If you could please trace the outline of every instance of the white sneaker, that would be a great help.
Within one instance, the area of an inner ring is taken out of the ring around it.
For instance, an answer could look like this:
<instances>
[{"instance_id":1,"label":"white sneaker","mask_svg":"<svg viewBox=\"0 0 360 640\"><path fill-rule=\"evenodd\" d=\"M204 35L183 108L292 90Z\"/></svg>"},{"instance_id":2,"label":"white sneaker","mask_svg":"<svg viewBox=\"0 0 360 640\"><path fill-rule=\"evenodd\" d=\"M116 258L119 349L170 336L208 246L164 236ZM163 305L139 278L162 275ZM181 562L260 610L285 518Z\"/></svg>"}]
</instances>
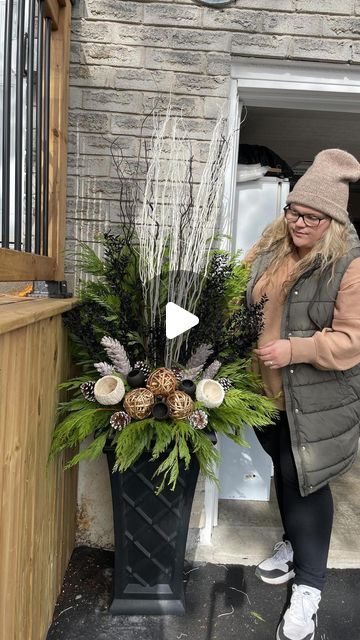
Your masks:
<instances>
[{"instance_id":1,"label":"white sneaker","mask_svg":"<svg viewBox=\"0 0 360 640\"><path fill-rule=\"evenodd\" d=\"M304 585L292 585L293 591L290 603L277 629L276 640L313 640L315 636L315 629L316 615L321 597L321 591L315 588Z\"/></svg>"},{"instance_id":2,"label":"white sneaker","mask_svg":"<svg viewBox=\"0 0 360 640\"><path fill-rule=\"evenodd\" d=\"M269 558L263 561L256 567L255 574L264 582L270 584L281 584L286 582L295 576L293 560L293 550L290 541L281 541L274 545L274 554Z\"/></svg>"}]
</instances>

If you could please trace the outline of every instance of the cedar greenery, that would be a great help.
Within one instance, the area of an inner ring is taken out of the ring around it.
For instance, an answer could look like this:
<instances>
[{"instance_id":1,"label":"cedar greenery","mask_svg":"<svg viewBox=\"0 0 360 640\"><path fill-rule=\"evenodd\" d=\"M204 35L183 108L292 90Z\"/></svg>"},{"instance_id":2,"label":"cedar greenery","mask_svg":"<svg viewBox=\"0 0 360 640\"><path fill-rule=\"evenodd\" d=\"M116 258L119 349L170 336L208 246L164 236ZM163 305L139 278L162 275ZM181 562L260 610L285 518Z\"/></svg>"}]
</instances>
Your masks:
<instances>
[{"instance_id":1,"label":"cedar greenery","mask_svg":"<svg viewBox=\"0 0 360 640\"><path fill-rule=\"evenodd\" d=\"M94 439L89 445L73 456L66 466L67 469L83 460L92 460L100 455L107 440L111 440L115 447L116 461L114 470L123 471L131 467L144 451L148 451L155 462L163 452L168 451L168 455L157 469L156 474L163 477L157 491L162 491L166 483L174 489L179 471L179 460L183 460L187 469L193 454L197 456L201 471L208 477L215 480L214 465L219 464L219 455L204 431L194 429L187 420L178 420L159 422L152 417L132 422L121 431L114 431L109 424L110 417L118 408L90 405L80 394L80 385L84 380L83 376L61 385L63 389L76 389L74 396L67 402L59 404L58 415L61 420L54 433L50 456L54 456L66 448L77 448L89 435L94 434ZM253 375L244 369L245 362L237 361L230 366L220 368L219 375L228 374L229 369L238 372L233 377L233 388L226 393L224 402L219 408L208 410L210 424L213 431L225 435L241 446L247 446L246 437L246 428L266 426L274 418L274 408L271 400L255 391L256 383ZM195 402L195 408L203 408L201 403Z\"/></svg>"},{"instance_id":2,"label":"cedar greenery","mask_svg":"<svg viewBox=\"0 0 360 640\"><path fill-rule=\"evenodd\" d=\"M123 409L122 405L103 406L96 402L90 402L82 395L81 384L99 379L94 363L106 361L107 355L101 341L104 336L110 336L123 344L132 365L140 359L152 368L164 361L165 337L163 308L152 328L147 325L143 308L142 287L138 273L138 256L132 245L134 238L129 234L115 235L107 231L100 239L103 247L103 257L99 258L92 249L82 243L80 254L77 258L81 268L93 276L92 280L80 284L80 305L65 315L71 337L75 359L82 369L81 374L61 385L62 391L69 394L67 401L60 403L58 409L58 422L54 432L51 450L51 457L69 448L75 453L65 467L70 467L84 460L91 460L101 455L105 444L110 441L115 449L115 471L125 472L146 450L155 462L161 458L155 474L159 477L158 492L168 485L173 489L177 482L180 460L188 468L192 456L197 456L201 471L208 477L216 481L215 467L219 462L219 454L207 435L209 429L195 429L187 419L158 421L153 416L140 420L133 420L121 430L114 430L109 423L112 414ZM228 378L233 386L226 392L224 402L217 409L208 409L201 403L196 401L193 408L205 411L211 431L223 434L241 446L246 446L246 429L253 426L262 427L272 422L275 412L273 401L262 394L259 380L250 370L249 352L262 327L263 302L248 309L243 302L249 274L245 265L237 256L218 250L213 252L203 288L199 293L197 314L201 322L190 333L182 348L180 362L174 362L172 366L185 370L195 359L204 360L195 372L195 381L199 379L207 366L215 372L215 379ZM160 295L164 307L167 301L167 264L165 259ZM126 391L131 389L122 375L115 373L124 379ZM91 434L93 438L89 444L85 442ZM216 360L220 361L221 367L214 366Z\"/></svg>"}]
</instances>

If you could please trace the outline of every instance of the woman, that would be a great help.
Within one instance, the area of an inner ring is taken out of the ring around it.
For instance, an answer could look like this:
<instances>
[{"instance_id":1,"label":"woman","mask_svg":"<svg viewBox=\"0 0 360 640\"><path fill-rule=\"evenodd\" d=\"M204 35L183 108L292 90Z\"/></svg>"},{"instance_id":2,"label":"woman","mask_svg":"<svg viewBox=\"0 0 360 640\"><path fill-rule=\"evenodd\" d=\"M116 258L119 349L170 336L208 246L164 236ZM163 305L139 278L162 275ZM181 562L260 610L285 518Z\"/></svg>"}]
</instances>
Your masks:
<instances>
[{"instance_id":1,"label":"woman","mask_svg":"<svg viewBox=\"0 0 360 640\"><path fill-rule=\"evenodd\" d=\"M349 183L360 179L360 164L352 155L339 149L328 149L319 153L311 166L289 194L283 216L268 226L246 259L252 267L247 302L257 302L265 293L268 299L264 309L264 328L255 352L259 371L267 394L277 398L279 417L276 424L256 433L260 442L273 461L276 493L284 531L283 541L275 545L274 555L260 564L256 570L257 577L270 584L280 584L294 577L291 601L277 629L276 640L312 640L315 636L315 621L324 582L333 518L333 506L329 481L348 470L356 458L359 435L360 401L360 241L348 217L347 210Z\"/></svg>"}]
</instances>

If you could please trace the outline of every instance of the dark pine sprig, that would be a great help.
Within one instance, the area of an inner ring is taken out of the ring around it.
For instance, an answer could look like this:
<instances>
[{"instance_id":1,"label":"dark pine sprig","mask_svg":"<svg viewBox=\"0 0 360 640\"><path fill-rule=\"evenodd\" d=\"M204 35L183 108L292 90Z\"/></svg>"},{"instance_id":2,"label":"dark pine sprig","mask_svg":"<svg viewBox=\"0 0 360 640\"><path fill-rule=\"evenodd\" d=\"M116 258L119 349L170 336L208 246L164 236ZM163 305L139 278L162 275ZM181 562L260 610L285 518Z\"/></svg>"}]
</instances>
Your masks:
<instances>
[{"instance_id":1,"label":"dark pine sprig","mask_svg":"<svg viewBox=\"0 0 360 640\"><path fill-rule=\"evenodd\" d=\"M163 318L157 317L154 324L146 329L145 332L149 360L153 366L161 366L164 362L165 358L166 336L165 322Z\"/></svg>"},{"instance_id":2,"label":"dark pine sprig","mask_svg":"<svg viewBox=\"0 0 360 640\"><path fill-rule=\"evenodd\" d=\"M103 236L104 258L104 277L108 290L117 300L117 310L115 308L116 318L114 314L112 321L112 332L107 332L111 335L115 332L118 340L122 343L126 341L126 337L129 331L133 329L133 319L131 316L131 311L134 304L134 291L131 293L131 287L125 285L129 279L129 265L134 256L133 252L127 247L126 240L122 235L115 235L108 230Z\"/></svg>"},{"instance_id":3,"label":"dark pine sprig","mask_svg":"<svg viewBox=\"0 0 360 640\"><path fill-rule=\"evenodd\" d=\"M68 329L74 346L74 352L83 360L88 358L94 362L102 358L103 350L100 344L99 337L107 333L111 323L105 322L104 317L103 310L98 303L89 300L83 302L63 315L64 323Z\"/></svg>"},{"instance_id":4,"label":"dark pine sprig","mask_svg":"<svg viewBox=\"0 0 360 640\"><path fill-rule=\"evenodd\" d=\"M267 300L267 296L263 295L258 303L253 304L248 307L244 302L237 311L235 311L225 324L225 328L222 349L223 356L222 361L229 362L237 358L247 358L251 350L255 345L264 326L264 306Z\"/></svg>"},{"instance_id":5,"label":"dark pine sprig","mask_svg":"<svg viewBox=\"0 0 360 640\"><path fill-rule=\"evenodd\" d=\"M223 332L224 320L225 302L224 293L227 282L233 271L233 265L226 254L216 252L212 256L208 270L207 276L201 293L198 305L196 310L196 314L199 318L199 324L190 332L188 341L181 356L181 361L185 362L201 343L211 344L214 349L214 353L218 352L219 338Z\"/></svg>"},{"instance_id":6,"label":"dark pine sprig","mask_svg":"<svg viewBox=\"0 0 360 640\"><path fill-rule=\"evenodd\" d=\"M208 279L208 286L222 295L225 289L225 285L232 272L232 268L229 262L229 257L225 254L215 253L211 260L210 269Z\"/></svg>"},{"instance_id":7,"label":"dark pine sprig","mask_svg":"<svg viewBox=\"0 0 360 640\"><path fill-rule=\"evenodd\" d=\"M99 342L104 335L109 335L125 346L131 361L144 358L146 354L144 340L142 288L138 273L138 258L133 246L128 245L132 237L107 231L100 238L103 249L103 256L101 260L92 250L83 247L78 260L84 271L93 275L95 279L81 283L79 294L81 304L65 315L65 322L70 331L76 352L82 360L104 361L104 353Z\"/></svg>"},{"instance_id":8,"label":"dark pine sprig","mask_svg":"<svg viewBox=\"0 0 360 640\"><path fill-rule=\"evenodd\" d=\"M104 275L108 283L110 288L115 294L119 294L119 285L122 281L118 279L123 277L127 270L130 258L129 253L125 251L126 243L125 238L119 235L113 235L110 231L106 231L103 236L104 256Z\"/></svg>"}]
</instances>

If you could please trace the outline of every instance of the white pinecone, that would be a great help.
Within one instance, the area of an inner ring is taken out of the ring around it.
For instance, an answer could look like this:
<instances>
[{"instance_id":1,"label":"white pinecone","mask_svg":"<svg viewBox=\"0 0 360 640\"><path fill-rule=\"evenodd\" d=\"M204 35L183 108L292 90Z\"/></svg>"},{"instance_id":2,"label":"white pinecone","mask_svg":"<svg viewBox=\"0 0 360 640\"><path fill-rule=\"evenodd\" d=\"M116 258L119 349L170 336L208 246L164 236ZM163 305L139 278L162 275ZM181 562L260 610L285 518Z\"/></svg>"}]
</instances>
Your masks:
<instances>
[{"instance_id":1,"label":"white pinecone","mask_svg":"<svg viewBox=\"0 0 360 640\"><path fill-rule=\"evenodd\" d=\"M207 426L208 422L208 417L206 413L202 410L198 409L191 413L188 419L190 423L194 428L199 429L203 429Z\"/></svg>"},{"instance_id":2,"label":"white pinecone","mask_svg":"<svg viewBox=\"0 0 360 640\"><path fill-rule=\"evenodd\" d=\"M182 370L178 367L172 367L171 370L175 377L178 382L179 382L183 379L182 374Z\"/></svg>"},{"instance_id":3,"label":"white pinecone","mask_svg":"<svg viewBox=\"0 0 360 640\"><path fill-rule=\"evenodd\" d=\"M143 372L143 373L145 377L145 382L149 376L151 372L151 369L149 365L144 361L137 361L134 365L133 369L138 369Z\"/></svg>"},{"instance_id":4,"label":"white pinecone","mask_svg":"<svg viewBox=\"0 0 360 640\"><path fill-rule=\"evenodd\" d=\"M231 380L228 378L219 378L217 381L223 388L226 393L232 386L233 386Z\"/></svg>"},{"instance_id":5,"label":"white pinecone","mask_svg":"<svg viewBox=\"0 0 360 640\"><path fill-rule=\"evenodd\" d=\"M95 382L93 381L87 381L89 382L85 382L80 385L80 389L85 399L91 402L96 402L95 395L94 397L94 392Z\"/></svg>"},{"instance_id":6,"label":"white pinecone","mask_svg":"<svg viewBox=\"0 0 360 640\"><path fill-rule=\"evenodd\" d=\"M120 431L130 423L131 419L131 417L124 411L118 411L120 412L115 412L110 418L110 423L111 427L115 429Z\"/></svg>"}]
</instances>

